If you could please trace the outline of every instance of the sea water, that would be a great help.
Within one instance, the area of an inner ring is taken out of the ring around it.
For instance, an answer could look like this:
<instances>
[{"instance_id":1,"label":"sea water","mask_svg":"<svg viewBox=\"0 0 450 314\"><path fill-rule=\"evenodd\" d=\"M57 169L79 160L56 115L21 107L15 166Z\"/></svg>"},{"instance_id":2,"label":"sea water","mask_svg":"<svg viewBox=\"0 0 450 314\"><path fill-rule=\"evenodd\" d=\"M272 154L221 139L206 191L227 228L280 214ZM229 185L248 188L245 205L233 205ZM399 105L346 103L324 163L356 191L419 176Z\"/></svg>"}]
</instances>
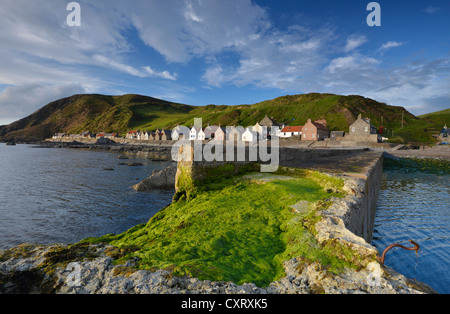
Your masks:
<instances>
[{"instance_id":1,"label":"sea water","mask_svg":"<svg viewBox=\"0 0 450 314\"><path fill-rule=\"evenodd\" d=\"M407 240L412 240L418 243L421 249L416 257L415 251L407 251L399 248L395 248L389 251L386 256L385 265L408 277L413 278L426 283L439 293L450 294L450 163L442 161L429 161L401 160L385 159L385 163L382 184L379 198L375 224L373 245L377 247L380 253L391 244L398 243L408 247L412 246Z\"/></svg>"},{"instance_id":2,"label":"sea water","mask_svg":"<svg viewBox=\"0 0 450 314\"><path fill-rule=\"evenodd\" d=\"M162 170L173 162L154 161L146 155L129 154L129 160L118 159L119 153L81 149L47 148L35 148L29 145L6 146L0 143L0 249L6 249L24 243L50 244L57 243L74 243L88 237L96 237L111 233L118 234L147 221L162 208L171 203L174 191L135 192L132 186L150 175L153 170ZM142 163L142 166L132 167L125 164L132 163Z\"/></svg>"}]
</instances>

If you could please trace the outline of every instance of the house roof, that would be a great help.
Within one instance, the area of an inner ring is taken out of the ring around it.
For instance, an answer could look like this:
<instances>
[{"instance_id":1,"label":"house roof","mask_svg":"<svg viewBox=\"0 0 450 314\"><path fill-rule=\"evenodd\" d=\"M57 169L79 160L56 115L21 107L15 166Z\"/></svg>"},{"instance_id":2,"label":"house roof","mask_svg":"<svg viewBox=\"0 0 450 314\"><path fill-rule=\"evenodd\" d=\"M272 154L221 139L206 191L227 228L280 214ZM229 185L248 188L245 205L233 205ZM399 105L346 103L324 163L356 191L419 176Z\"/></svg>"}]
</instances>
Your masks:
<instances>
[{"instance_id":1,"label":"house roof","mask_svg":"<svg viewBox=\"0 0 450 314\"><path fill-rule=\"evenodd\" d=\"M358 121L359 120L361 120L368 124L370 127L375 129L377 128L370 123L370 119L368 118L362 118L362 115L360 114L359 113L358 118L354 123Z\"/></svg>"},{"instance_id":2,"label":"house roof","mask_svg":"<svg viewBox=\"0 0 450 314\"><path fill-rule=\"evenodd\" d=\"M228 128L227 126L227 133L230 134L237 133L241 134L245 132L245 130L241 127L231 126L233 127Z\"/></svg>"},{"instance_id":3,"label":"house roof","mask_svg":"<svg viewBox=\"0 0 450 314\"><path fill-rule=\"evenodd\" d=\"M303 128L303 126L287 126L280 131L284 133L288 133L290 132L292 133L297 132L301 132Z\"/></svg>"},{"instance_id":4,"label":"house roof","mask_svg":"<svg viewBox=\"0 0 450 314\"><path fill-rule=\"evenodd\" d=\"M213 134L217 133L220 129L224 134L225 132L224 128L223 128L219 126L209 126L205 128L204 132L206 136L211 136Z\"/></svg>"},{"instance_id":5,"label":"house roof","mask_svg":"<svg viewBox=\"0 0 450 314\"><path fill-rule=\"evenodd\" d=\"M259 123L261 126L270 127L275 126L279 126L279 124L274 120L272 119L274 118L270 118L266 115L264 119Z\"/></svg>"},{"instance_id":6,"label":"house roof","mask_svg":"<svg viewBox=\"0 0 450 314\"><path fill-rule=\"evenodd\" d=\"M313 125L319 129L323 130L328 131L328 128L322 124L317 122L312 122Z\"/></svg>"}]
</instances>

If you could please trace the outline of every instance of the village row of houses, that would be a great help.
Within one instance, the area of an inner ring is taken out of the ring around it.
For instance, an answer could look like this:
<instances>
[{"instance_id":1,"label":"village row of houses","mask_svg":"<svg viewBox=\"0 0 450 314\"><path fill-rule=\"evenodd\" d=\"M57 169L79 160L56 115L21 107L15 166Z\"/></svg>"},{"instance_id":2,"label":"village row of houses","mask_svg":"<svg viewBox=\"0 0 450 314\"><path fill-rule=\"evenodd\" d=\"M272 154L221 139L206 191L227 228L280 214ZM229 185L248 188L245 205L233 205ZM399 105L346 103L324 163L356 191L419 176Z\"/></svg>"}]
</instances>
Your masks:
<instances>
[{"instance_id":1,"label":"village row of houses","mask_svg":"<svg viewBox=\"0 0 450 314\"><path fill-rule=\"evenodd\" d=\"M270 139L274 136L281 138L295 138L306 141L343 140L380 142L381 137L377 133L377 129L370 123L370 119L364 118L360 115L356 121L349 127L349 133L342 131L330 131L325 120L312 121L310 118L304 126L292 126L280 125L272 118L270 118L266 115L264 119L255 125L246 128L233 126L225 128L220 126L211 126L209 125L205 128L194 126L189 128L185 126L178 126L171 130L158 129L154 132L136 130L130 131L126 134L126 139L146 141L168 141L172 140L177 141L182 139L195 140L225 140L249 142L253 142ZM115 133L98 133L94 135L89 132L85 132L80 135L76 135L55 134L54 139L66 137L81 138L105 138L114 139L120 137Z\"/></svg>"}]
</instances>

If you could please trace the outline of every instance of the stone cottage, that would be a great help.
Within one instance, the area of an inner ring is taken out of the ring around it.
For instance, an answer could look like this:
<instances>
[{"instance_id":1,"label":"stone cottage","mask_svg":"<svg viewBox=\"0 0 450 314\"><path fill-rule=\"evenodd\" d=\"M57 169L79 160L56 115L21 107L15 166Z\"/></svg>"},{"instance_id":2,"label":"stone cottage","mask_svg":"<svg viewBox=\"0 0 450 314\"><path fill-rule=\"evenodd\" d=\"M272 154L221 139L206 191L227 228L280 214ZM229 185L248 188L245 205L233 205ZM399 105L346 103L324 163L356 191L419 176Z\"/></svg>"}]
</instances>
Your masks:
<instances>
[{"instance_id":1,"label":"stone cottage","mask_svg":"<svg viewBox=\"0 0 450 314\"><path fill-rule=\"evenodd\" d=\"M357 119L349 128L349 138L346 140L358 141L373 142L378 143L376 142L381 142L381 137L377 133L377 128L371 124L369 118L362 118L362 114L359 114Z\"/></svg>"},{"instance_id":2,"label":"stone cottage","mask_svg":"<svg viewBox=\"0 0 450 314\"><path fill-rule=\"evenodd\" d=\"M270 118L266 115L263 120L262 120L253 127L253 131L257 132L259 137L259 139L264 140L269 138L273 135L275 135L277 130L279 130L280 126L273 118L274 117Z\"/></svg>"}]
</instances>

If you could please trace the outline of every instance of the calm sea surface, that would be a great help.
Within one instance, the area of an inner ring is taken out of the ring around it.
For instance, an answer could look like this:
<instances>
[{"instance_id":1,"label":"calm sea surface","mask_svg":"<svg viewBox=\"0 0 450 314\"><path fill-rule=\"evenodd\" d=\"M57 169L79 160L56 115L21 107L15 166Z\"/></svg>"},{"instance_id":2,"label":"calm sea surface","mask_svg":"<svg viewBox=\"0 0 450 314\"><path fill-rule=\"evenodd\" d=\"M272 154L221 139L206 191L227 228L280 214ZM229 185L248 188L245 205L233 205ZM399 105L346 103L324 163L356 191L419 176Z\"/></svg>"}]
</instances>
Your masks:
<instances>
[{"instance_id":1,"label":"calm sea surface","mask_svg":"<svg viewBox=\"0 0 450 314\"><path fill-rule=\"evenodd\" d=\"M74 243L88 237L96 237L111 233L121 233L138 224L146 222L163 207L171 203L174 191L158 191L139 193L133 190L131 186L148 177L153 170L162 170L172 162L152 162L146 154L129 154L130 160L118 160L118 153L70 149L33 148L28 145L7 146L0 143L0 249L5 249L24 243L52 244L57 243ZM128 167L118 163L140 162L144 165L139 167Z\"/></svg>"},{"instance_id":2,"label":"calm sea surface","mask_svg":"<svg viewBox=\"0 0 450 314\"><path fill-rule=\"evenodd\" d=\"M399 243L408 247L413 246L407 241L411 239L416 242L422 247L417 257L414 251L407 251L399 248L395 248L389 251L386 256L385 264L406 276L426 283L438 292L447 294L450 292L450 164L423 161L419 162L405 160L400 162L386 159L382 187L379 198L377 215L375 225L373 245L381 252L388 246L394 243Z\"/></svg>"}]
</instances>

